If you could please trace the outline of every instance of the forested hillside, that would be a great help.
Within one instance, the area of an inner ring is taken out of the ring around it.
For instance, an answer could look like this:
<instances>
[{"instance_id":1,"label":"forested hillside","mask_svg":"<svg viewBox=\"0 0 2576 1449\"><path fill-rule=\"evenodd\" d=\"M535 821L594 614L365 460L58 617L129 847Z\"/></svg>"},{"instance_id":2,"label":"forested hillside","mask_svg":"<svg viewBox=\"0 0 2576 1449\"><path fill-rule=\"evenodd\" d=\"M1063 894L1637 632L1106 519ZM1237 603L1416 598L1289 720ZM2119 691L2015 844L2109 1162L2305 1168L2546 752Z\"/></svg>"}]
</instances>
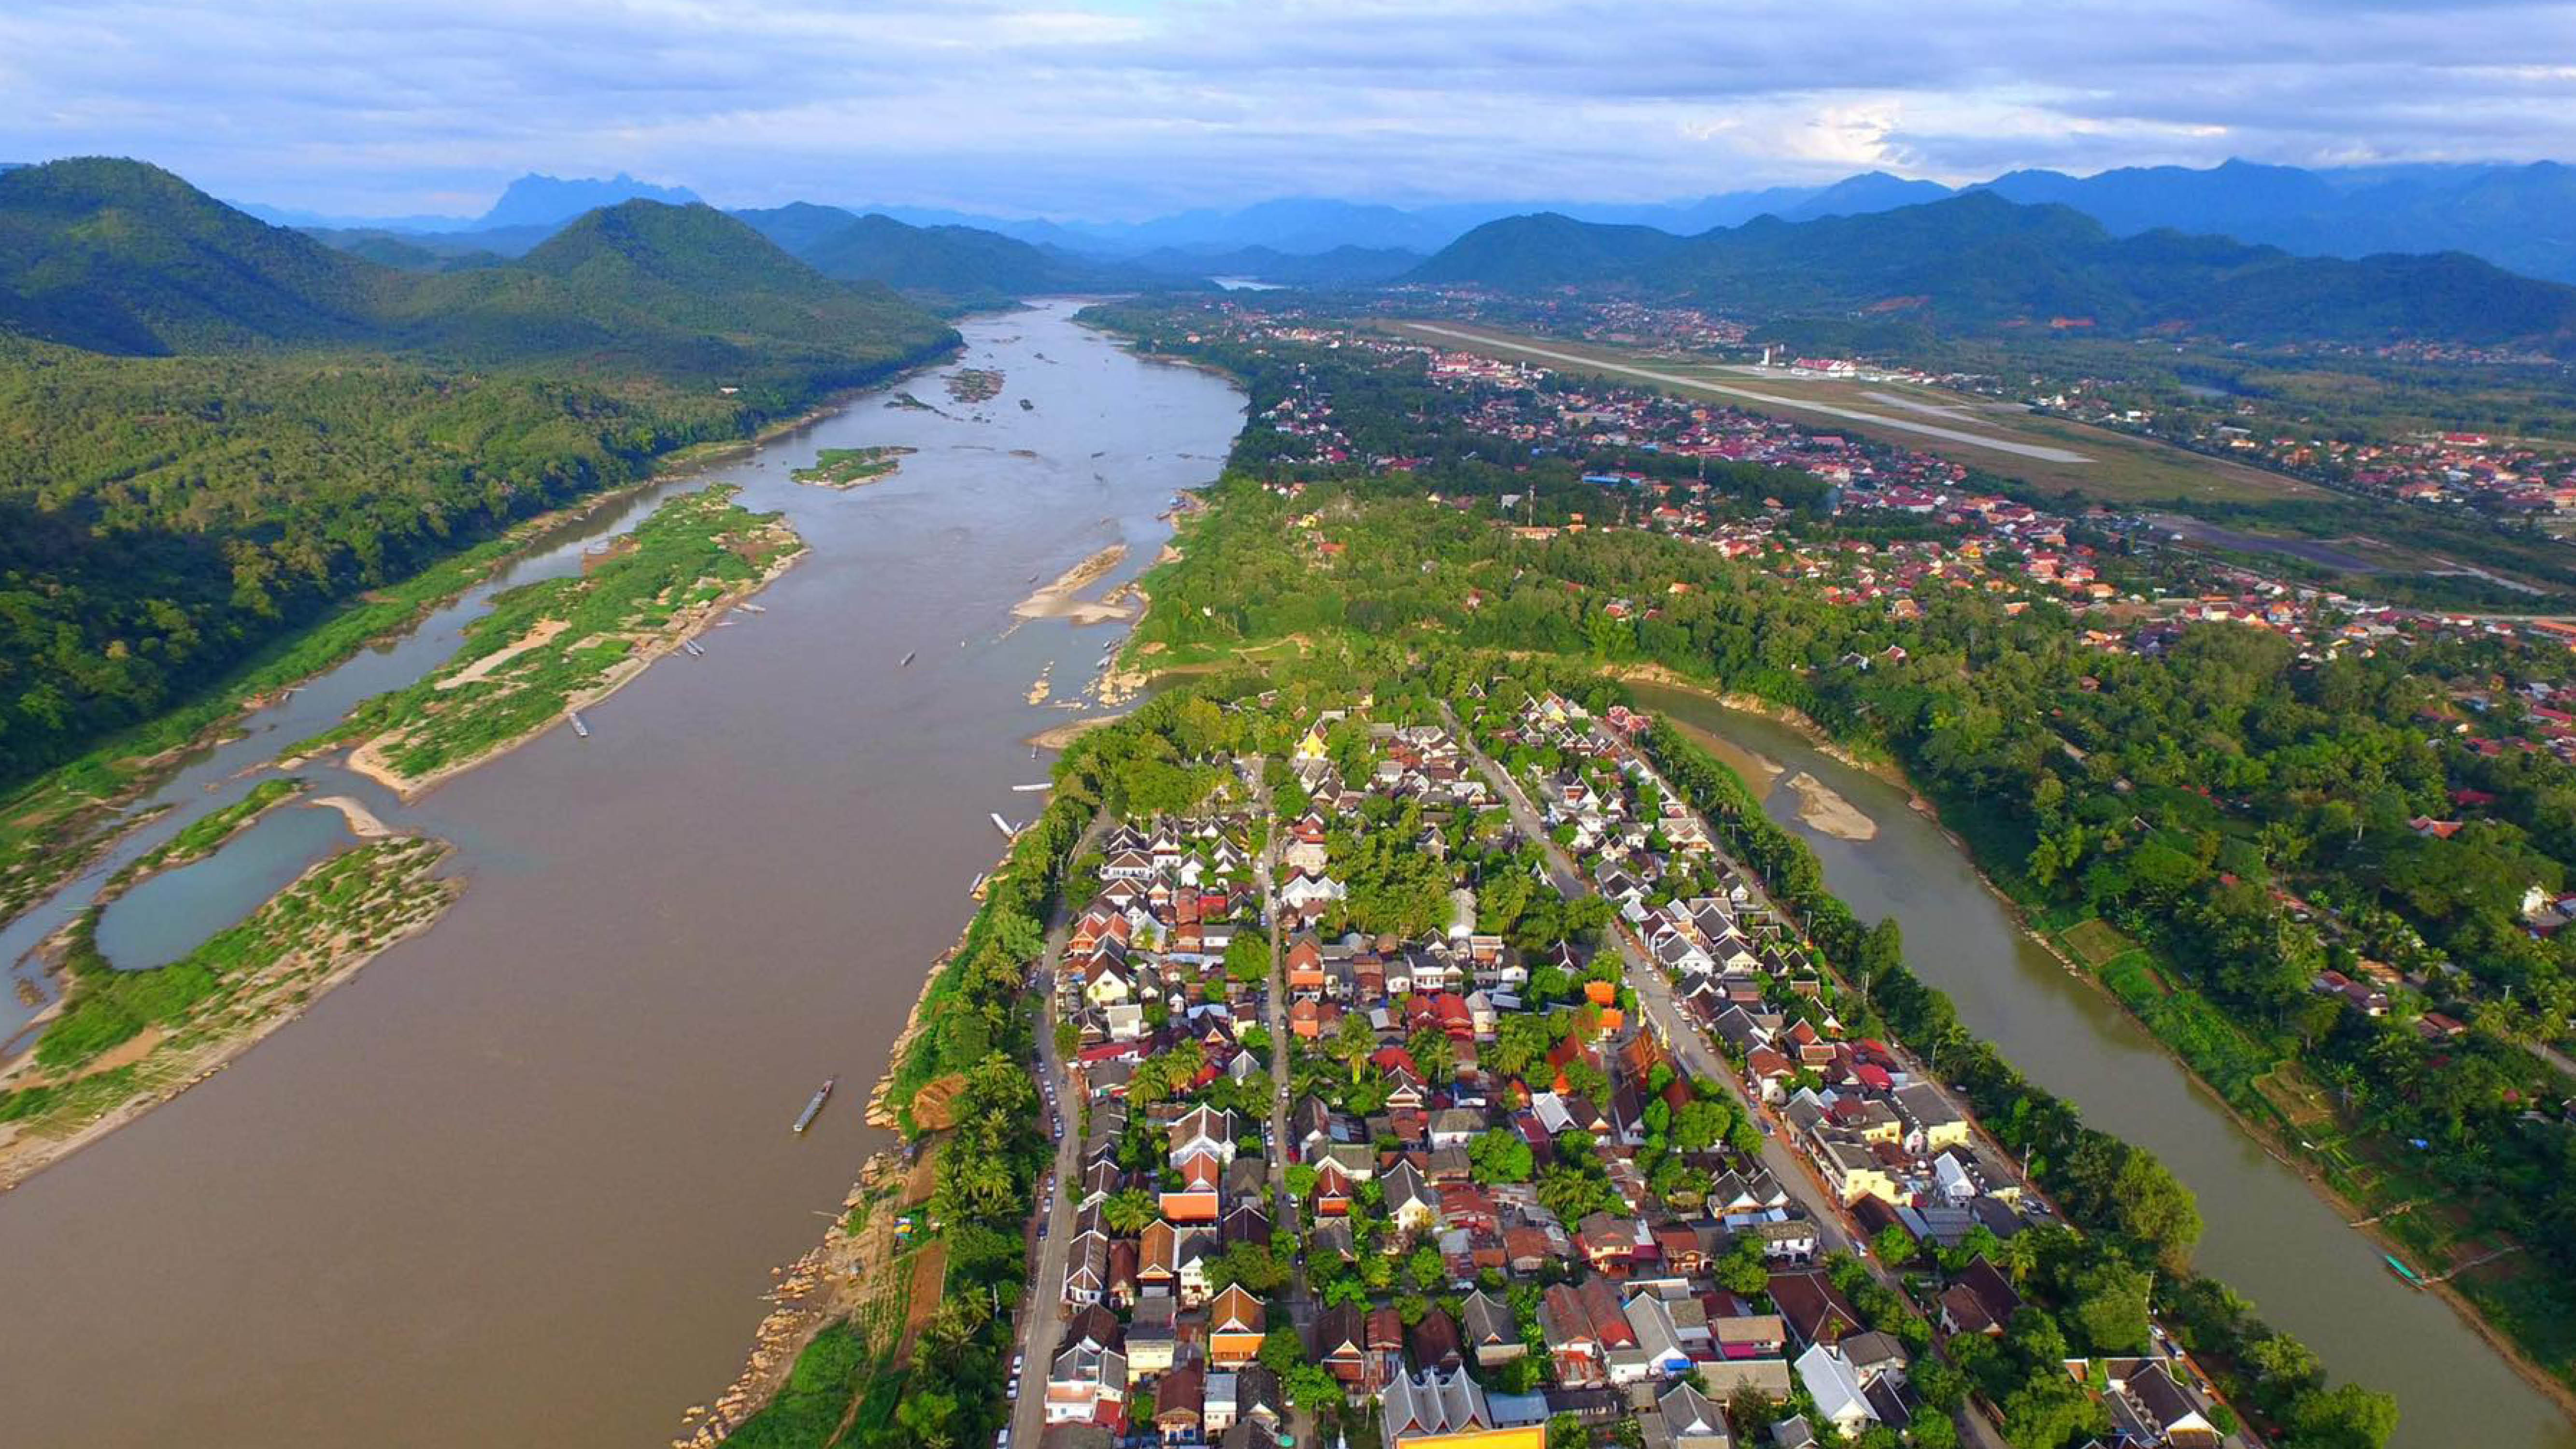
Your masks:
<instances>
[{"instance_id":1,"label":"forested hillside","mask_svg":"<svg viewBox=\"0 0 2576 1449\"><path fill-rule=\"evenodd\" d=\"M1482 225L1425 262L1409 279L1519 291L1568 286L1618 289L1744 311L1820 315L1862 311L1960 330L2026 327L2208 335L2236 341L2525 343L2562 353L2576 349L2576 288L2519 277L2463 253L2333 259L2294 257L2275 249L2164 230L2115 240L2099 223L2062 205L2017 206L1991 192L1975 192L1931 204L1793 223L1770 217L1685 238L1643 227L1591 224L1556 215L1517 217Z\"/></svg>"},{"instance_id":2,"label":"forested hillside","mask_svg":"<svg viewBox=\"0 0 2576 1449\"><path fill-rule=\"evenodd\" d=\"M945 307L991 307L1039 293L1123 289L1168 285L1170 279L1129 264L1079 258L1046 250L997 232L961 225L915 226L878 213L860 215L835 207L796 202L782 207L736 213L739 219L826 276L849 282L877 283L902 294Z\"/></svg>"},{"instance_id":3,"label":"forested hillside","mask_svg":"<svg viewBox=\"0 0 2576 1449\"><path fill-rule=\"evenodd\" d=\"M444 275L397 272L231 210L156 167L85 159L0 175L0 782L14 781L169 707L351 596L392 582L519 519L648 471L657 455L692 443L730 438L951 345L954 332L888 290L826 279L722 212L635 200L581 219L519 262Z\"/></svg>"}]
</instances>

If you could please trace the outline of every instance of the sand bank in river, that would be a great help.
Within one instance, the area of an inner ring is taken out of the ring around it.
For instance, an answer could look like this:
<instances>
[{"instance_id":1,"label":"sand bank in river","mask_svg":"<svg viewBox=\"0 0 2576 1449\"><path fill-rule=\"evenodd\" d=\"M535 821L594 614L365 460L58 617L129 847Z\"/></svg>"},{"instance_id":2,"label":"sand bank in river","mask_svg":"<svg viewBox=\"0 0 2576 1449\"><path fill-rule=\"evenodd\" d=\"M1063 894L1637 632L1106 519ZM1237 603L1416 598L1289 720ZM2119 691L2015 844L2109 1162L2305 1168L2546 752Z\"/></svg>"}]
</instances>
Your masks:
<instances>
[{"instance_id":1,"label":"sand bank in river","mask_svg":"<svg viewBox=\"0 0 2576 1449\"><path fill-rule=\"evenodd\" d=\"M316 798L309 803L314 806L332 808L342 814L352 834L362 839L384 838L392 833L391 829L366 806L349 796L333 795Z\"/></svg>"},{"instance_id":2,"label":"sand bank in river","mask_svg":"<svg viewBox=\"0 0 2576 1449\"><path fill-rule=\"evenodd\" d=\"M1039 749L1061 751L1084 735L1115 723L1126 717L1123 713L1087 717L1048 728L1029 737L1023 742Z\"/></svg>"},{"instance_id":3,"label":"sand bank in river","mask_svg":"<svg viewBox=\"0 0 2576 1449\"><path fill-rule=\"evenodd\" d=\"M1810 773L1801 770L1787 781L1789 787L1799 795L1799 818L1809 826L1841 840L1863 842L1874 839L1878 829L1874 821Z\"/></svg>"},{"instance_id":4,"label":"sand bank in river","mask_svg":"<svg viewBox=\"0 0 2576 1449\"><path fill-rule=\"evenodd\" d=\"M462 890L462 882L434 874L451 848L422 837L393 837L354 849L371 852L360 875L337 874L331 883L317 883L350 853L325 859L292 882L244 923L254 942L271 942L276 953L226 979L222 990L198 1003L174 1026L153 1028L57 1077L40 1068L30 1050L0 1072L0 1087L13 1090L83 1081L104 1085L110 1073L131 1072L113 1096L86 1099L87 1086L0 1128L0 1191L5 1191L203 1081L282 1026L304 1014L314 1001L391 947L432 926ZM77 923L51 937L43 949L58 962L66 950ZM330 908L315 908L326 887L339 893ZM301 908L281 907L290 895L300 899ZM354 897L344 892L357 881L364 885Z\"/></svg>"},{"instance_id":5,"label":"sand bank in river","mask_svg":"<svg viewBox=\"0 0 2576 1449\"><path fill-rule=\"evenodd\" d=\"M1065 618L1086 624L1131 618L1134 611L1124 603L1080 601L1073 596L1098 581L1125 559L1129 550L1122 542L1102 549L1037 590L1014 607L1013 614L1022 619Z\"/></svg>"},{"instance_id":6,"label":"sand bank in river","mask_svg":"<svg viewBox=\"0 0 2576 1449\"><path fill-rule=\"evenodd\" d=\"M575 650L612 638L625 644L628 651L584 688L565 693L561 707L519 735L495 741L418 775L405 774L392 763L391 753L405 745L416 721L406 721L362 740L348 754L345 767L385 786L405 802L415 800L443 782L513 750L547 733L573 712L590 708L641 676L650 666L709 629L735 606L755 596L807 554L801 540L781 522L764 523L757 538L778 548L751 578L726 582L712 598L674 608L658 626L643 625L575 641ZM560 620L549 618L499 652L516 657L553 644L564 631ZM487 655L438 680L434 693L481 679L502 662Z\"/></svg>"},{"instance_id":7,"label":"sand bank in river","mask_svg":"<svg viewBox=\"0 0 2576 1449\"><path fill-rule=\"evenodd\" d=\"M434 687L441 691L451 690L483 679L521 655L543 647L569 628L570 620L551 618L540 621L525 634L510 644L478 659L463 669L437 681Z\"/></svg>"}]
</instances>

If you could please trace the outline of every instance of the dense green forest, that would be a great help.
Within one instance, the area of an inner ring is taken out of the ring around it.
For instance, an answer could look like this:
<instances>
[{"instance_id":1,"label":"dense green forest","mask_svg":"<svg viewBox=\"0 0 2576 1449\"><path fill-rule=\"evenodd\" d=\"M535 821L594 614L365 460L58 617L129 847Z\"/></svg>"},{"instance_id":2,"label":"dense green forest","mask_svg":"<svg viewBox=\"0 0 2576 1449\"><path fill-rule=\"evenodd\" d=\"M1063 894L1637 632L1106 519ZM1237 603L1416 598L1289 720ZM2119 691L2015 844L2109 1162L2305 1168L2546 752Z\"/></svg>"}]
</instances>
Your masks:
<instances>
[{"instance_id":1,"label":"dense green forest","mask_svg":"<svg viewBox=\"0 0 2576 1449\"><path fill-rule=\"evenodd\" d=\"M825 279L721 212L636 201L582 218L518 262L445 277L398 273L232 211L165 172L130 161L59 162L0 174L0 785L20 781L182 701L330 611L532 515L647 472L672 449L732 438L951 345L953 332L886 290Z\"/></svg>"},{"instance_id":2,"label":"dense green forest","mask_svg":"<svg viewBox=\"0 0 2576 1449\"><path fill-rule=\"evenodd\" d=\"M1211 343L1197 350L1248 379L1256 415L1291 394L1326 395L1356 458L1397 434L1410 471L1289 462L1310 444L1255 425L1181 558L1146 581L1157 603L1139 632L1174 660L1209 659L1288 634L1568 654L1601 668L1650 663L1802 710L1838 739L1901 763L1997 879L2058 925L2099 917L2147 949L2105 980L2242 1112L2286 1125L2276 1087L2330 1100L2354 1137L2350 1160L2325 1163L2347 1190L2446 1199L2473 1231L2508 1233L2532 1259L2524 1270L2457 1285L2562 1376L2575 1367L2576 1131L2563 1112L2570 1086L2532 1048L2567 1041L2576 1011L2576 931L2536 932L2525 916L2526 893L2561 894L2576 863L2576 770L2544 750L2511 747L2528 715L2513 685L2569 677L2570 660L2487 635L2398 640L2324 659L2264 630L2195 624L2161 650L2111 653L2084 642L2080 618L2051 603L2019 607L1977 592L1930 591L1917 618L1830 602L1808 579L1640 529L1528 538L1497 526L1502 493L1524 494L1510 521L1605 510L1603 491L1573 481L1583 459L1507 457L1459 422L1463 405L1402 368L1327 350ZM2365 960L2405 979L2377 1017L2314 989L2323 970L2359 974ZM1831 538L1836 522L1792 508L1778 519L1803 537ZM2467 1023L2457 1036L2421 1026L2428 1011ZM2426 818L2465 821L2452 833L2421 829Z\"/></svg>"}]
</instances>

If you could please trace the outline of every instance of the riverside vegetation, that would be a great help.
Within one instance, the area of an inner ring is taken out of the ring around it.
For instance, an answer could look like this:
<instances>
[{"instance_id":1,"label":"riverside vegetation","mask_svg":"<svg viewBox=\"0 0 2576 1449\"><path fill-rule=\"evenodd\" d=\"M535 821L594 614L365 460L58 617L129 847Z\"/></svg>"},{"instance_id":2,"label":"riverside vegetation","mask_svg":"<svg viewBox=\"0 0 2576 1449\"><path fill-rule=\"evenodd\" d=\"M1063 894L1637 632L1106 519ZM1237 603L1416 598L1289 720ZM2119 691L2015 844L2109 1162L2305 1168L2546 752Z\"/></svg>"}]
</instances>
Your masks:
<instances>
[{"instance_id":1,"label":"riverside vegetation","mask_svg":"<svg viewBox=\"0 0 2576 1449\"><path fill-rule=\"evenodd\" d=\"M99 909L88 909L58 936L56 944L66 976L63 1000L32 1048L0 1076L0 1184L16 1182L119 1121L183 1090L385 949L434 922L462 887L434 873L450 848L419 837L390 837L343 851L315 865L239 924L213 935L174 963L143 970L118 970L99 953L94 939Z\"/></svg>"},{"instance_id":2,"label":"riverside vegetation","mask_svg":"<svg viewBox=\"0 0 2576 1449\"><path fill-rule=\"evenodd\" d=\"M797 482L845 489L876 481L895 472L900 465L900 459L916 450L901 446L873 446L854 448L827 448L820 450L814 465L796 470L791 475Z\"/></svg>"},{"instance_id":3,"label":"riverside vegetation","mask_svg":"<svg viewBox=\"0 0 2576 1449\"><path fill-rule=\"evenodd\" d=\"M178 751L256 696L310 675L472 583L509 549L512 528L606 487L636 480L680 450L733 440L953 347L953 330L883 289L825 279L721 212L637 202L589 215L512 264L432 278L385 268L236 212L166 172L137 162L84 158L0 173L0 919L14 914L88 861L125 822L109 815Z\"/></svg>"},{"instance_id":4,"label":"riverside vegetation","mask_svg":"<svg viewBox=\"0 0 2576 1449\"><path fill-rule=\"evenodd\" d=\"M1285 432L1249 429L1211 512L1185 524L1184 554L1145 579L1157 605L1138 630L1139 645L1181 665L1239 657L1284 637L1418 641L1578 655L1605 669L1660 665L1682 679L1797 709L1854 752L1898 762L2042 929L2058 935L2100 918L2079 956L2236 1109L2368 1212L2429 1202L2380 1226L2434 1272L2488 1258L2449 1284L2562 1386L2576 1379L2576 1132L2559 1112L2570 1085L2534 1046L2568 1046L2576 998L2576 932L2535 933L2524 904L2565 891L2576 855L2576 770L2542 749L2499 747L2528 719L2514 686L2569 679L2571 660L2496 637L2390 640L2317 658L2258 628L2192 624L2155 649L2107 651L2086 640L2088 621L2054 604L2009 608L1973 590L1927 593L1914 616L1830 602L1812 582L1641 529L1596 529L1525 540L1491 521L1500 494L1520 494L1514 518L1561 525L1606 501L1578 475L1618 449L1540 458L1462 426L1463 404L1411 372L1313 348L1247 349L1213 337L1189 355L1233 368L1252 388L1254 417L1300 388L1329 393L1352 460L1315 464ZM1710 466L1712 488L1803 539L1887 537L1827 512L1822 485L1786 470ZM2394 1009L2373 1016L2314 986L2326 969L2357 975L2386 978ZM1169 338L1157 313L1106 316ZM1413 460L1401 473L1368 466L1370 454Z\"/></svg>"},{"instance_id":5,"label":"riverside vegetation","mask_svg":"<svg viewBox=\"0 0 2576 1449\"><path fill-rule=\"evenodd\" d=\"M297 756L356 742L352 766L412 795L549 727L566 712L617 688L728 605L775 577L803 550L802 541L774 514L755 515L733 503L736 487L718 485L670 499L604 553L592 555L580 576L539 581L496 596L489 611L467 626L465 642L445 665L409 687L364 701L330 731L292 747Z\"/></svg>"}]
</instances>

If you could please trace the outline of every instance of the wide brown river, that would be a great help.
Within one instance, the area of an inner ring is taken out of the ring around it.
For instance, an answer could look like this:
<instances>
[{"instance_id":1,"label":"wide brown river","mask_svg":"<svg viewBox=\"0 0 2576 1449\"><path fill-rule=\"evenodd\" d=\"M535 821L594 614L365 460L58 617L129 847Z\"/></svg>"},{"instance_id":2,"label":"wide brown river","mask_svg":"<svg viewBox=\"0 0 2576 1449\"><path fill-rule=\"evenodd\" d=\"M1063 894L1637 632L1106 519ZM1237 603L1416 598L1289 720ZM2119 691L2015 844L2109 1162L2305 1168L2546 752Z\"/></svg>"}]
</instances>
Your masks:
<instances>
[{"instance_id":1,"label":"wide brown river","mask_svg":"<svg viewBox=\"0 0 2576 1449\"><path fill-rule=\"evenodd\" d=\"M2196 1195L2206 1223L2198 1266L2251 1299L2266 1320L2306 1342L2334 1375L2395 1393L2401 1404L2398 1449L2576 1449L2576 1428L2437 1298L2399 1283L2370 1244L2290 1170L2260 1148L2123 1010L2022 933L1958 848L1892 784L1827 758L1785 726L1686 693L1641 687L1643 705L1715 735L1757 791L1762 787L1748 754L1782 769L1763 799L1765 811L1815 848L1829 886L1863 919L1898 918L1910 967L1953 998L1963 1025L1995 1044L2029 1078L2075 1104L2088 1123L2152 1150ZM1799 795L1787 782L1801 770L1810 773L1875 822L1877 834L1867 842L1835 838L1801 821Z\"/></svg>"},{"instance_id":2,"label":"wide brown river","mask_svg":"<svg viewBox=\"0 0 2576 1449\"><path fill-rule=\"evenodd\" d=\"M1026 820L1044 798L1009 788L1046 777L1022 738L1074 715L1024 698L1048 662L1058 699L1079 688L1123 625L1013 624L1012 604L1104 545L1129 544L1122 580L1152 560L1174 490L1211 480L1242 418L1242 395L1209 374L1134 361L1051 305L967 324L967 363L1006 374L998 399L960 405L930 376L870 396L752 458L674 481L578 527L511 574L517 582L574 567L583 542L635 522L658 492L712 478L742 482L749 507L785 510L813 551L743 614L589 713L589 741L560 729L405 806L342 771L307 771L396 823L457 841L468 890L435 930L391 951L209 1082L0 1198L0 1443L36 1449L655 1445L735 1374L778 1266L814 1244L864 1156L885 1144L859 1112L927 967L970 912L967 885L1001 850L988 811ZM123 965L164 959L246 912L285 872L345 839L323 811L288 809L211 859L121 901L102 923L102 945ZM394 648L360 657L250 722L254 734L195 763L163 793L182 805L117 856L120 861L251 785L235 773L446 657L481 590ZM787 480L820 446L916 446L894 478L844 494ZM96 887L96 875L0 936L10 959ZM787 1126L827 1074L843 1089L807 1137ZM889 406L907 388L939 412Z\"/></svg>"}]
</instances>

